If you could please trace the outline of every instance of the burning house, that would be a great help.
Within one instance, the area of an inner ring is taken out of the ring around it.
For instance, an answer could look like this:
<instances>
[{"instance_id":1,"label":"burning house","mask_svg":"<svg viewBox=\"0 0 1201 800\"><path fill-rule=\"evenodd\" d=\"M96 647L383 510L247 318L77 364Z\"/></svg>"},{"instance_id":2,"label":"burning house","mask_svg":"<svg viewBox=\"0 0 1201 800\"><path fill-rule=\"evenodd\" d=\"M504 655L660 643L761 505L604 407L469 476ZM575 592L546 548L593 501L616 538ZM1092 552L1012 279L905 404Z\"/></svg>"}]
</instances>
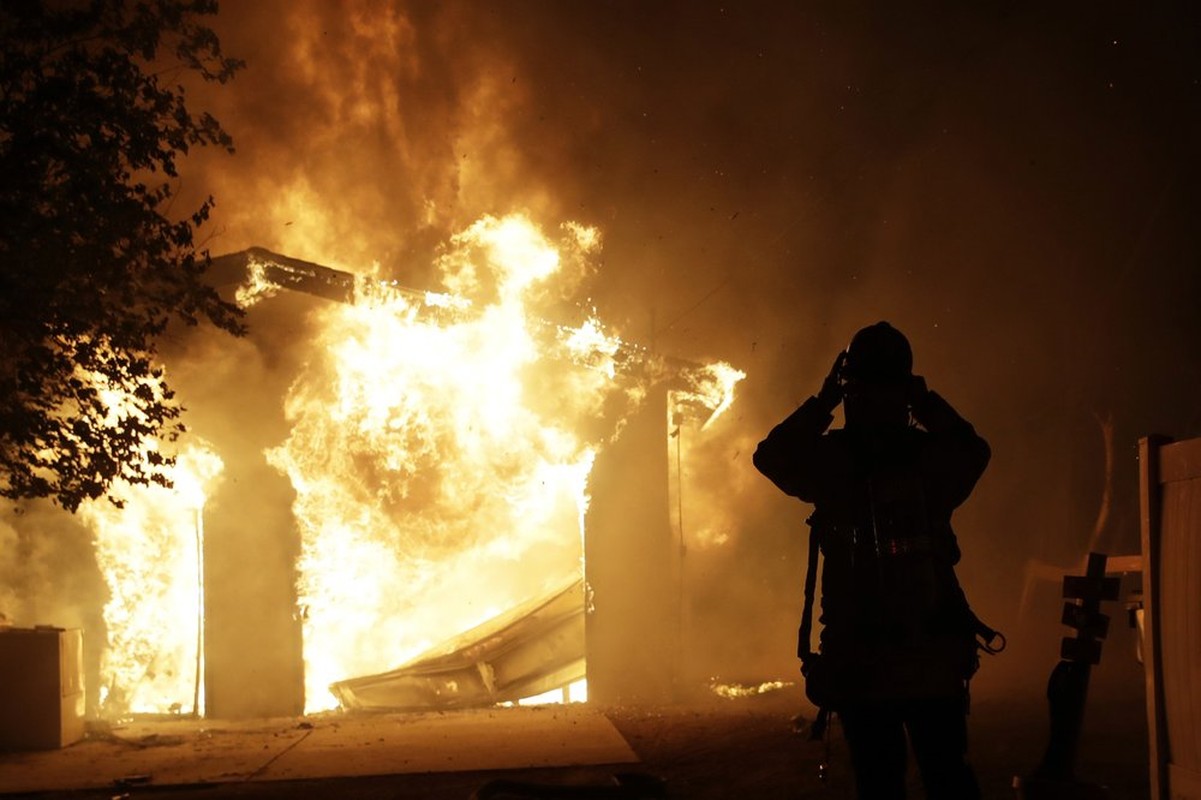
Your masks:
<instances>
[{"instance_id":1,"label":"burning house","mask_svg":"<svg viewBox=\"0 0 1201 800\"><path fill-rule=\"evenodd\" d=\"M678 654L683 612L683 519L690 511L688 448L714 430L742 374L729 365L679 362L623 341L577 307L570 325L568 294L596 243L595 231L568 224L554 243L523 217L485 218L455 239L439 261L445 292L428 292L254 248L215 259L211 278L248 310L249 336L233 341L200 331L182 331L164 344L168 375L188 406L190 434L181 442L172 487L117 487L122 508L100 500L80 509L78 545L91 550L104 588L102 611L82 594L69 618L38 620L84 627L90 710L97 715L194 713L220 717L288 715L334 708L464 708L540 697L611 702L668 698L682 679ZM12 599L25 614L49 612L29 594ZM14 524L18 528L52 516L41 509Z\"/></svg>"}]
</instances>

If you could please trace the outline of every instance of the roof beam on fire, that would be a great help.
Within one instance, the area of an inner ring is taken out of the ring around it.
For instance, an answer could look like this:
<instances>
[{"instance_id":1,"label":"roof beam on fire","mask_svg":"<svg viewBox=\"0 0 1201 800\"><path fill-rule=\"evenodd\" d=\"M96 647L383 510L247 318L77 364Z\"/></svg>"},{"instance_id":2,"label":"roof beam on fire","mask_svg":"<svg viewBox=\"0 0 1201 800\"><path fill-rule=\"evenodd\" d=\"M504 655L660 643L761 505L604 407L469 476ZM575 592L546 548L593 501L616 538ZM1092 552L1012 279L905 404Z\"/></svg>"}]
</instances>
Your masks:
<instances>
[{"instance_id":1,"label":"roof beam on fire","mask_svg":"<svg viewBox=\"0 0 1201 800\"><path fill-rule=\"evenodd\" d=\"M245 250L213 258L213 270L220 282L244 283L256 267L262 268L262 279L282 288L286 288L345 303L353 302L356 278L354 274L312 262L279 254L261 247L252 247Z\"/></svg>"},{"instance_id":2,"label":"roof beam on fire","mask_svg":"<svg viewBox=\"0 0 1201 800\"><path fill-rule=\"evenodd\" d=\"M278 253L262 247L254 246L243 250L213 258L210 274L218 288L242 286L255 277L272 285L343 303L354 304L356 295L356 285L368 279L364 276ZM675 383L684 375L702 368L702 364L655 352L640 344L622 341L617 351L611 355L616 372L639 377L652 383ZM402 286L395 281L379 280L379 284L389 291L425 304L431 293ZM570 333L568 327L541 320L539 326L557 339Z\"/></svg>"},{"instance_id":3,"label":"roof beam on fire","mask_svg":"<svg viewBox=\"0 0 1201 800\"><path fill-rule=\"evenodd\" d=\"M253 279L255 270L261 270L261 279L275 286L305 293L326 299L349 304L354 302L356 285L368 279L364 276L286 255L255 246L241 251L213 258L213 270L220 284L244 284L248 279ZM397 294L423 301L427 298L427 293L399 285L396 281L379 280L378 284Z\"/></svg>"}]
</instances>

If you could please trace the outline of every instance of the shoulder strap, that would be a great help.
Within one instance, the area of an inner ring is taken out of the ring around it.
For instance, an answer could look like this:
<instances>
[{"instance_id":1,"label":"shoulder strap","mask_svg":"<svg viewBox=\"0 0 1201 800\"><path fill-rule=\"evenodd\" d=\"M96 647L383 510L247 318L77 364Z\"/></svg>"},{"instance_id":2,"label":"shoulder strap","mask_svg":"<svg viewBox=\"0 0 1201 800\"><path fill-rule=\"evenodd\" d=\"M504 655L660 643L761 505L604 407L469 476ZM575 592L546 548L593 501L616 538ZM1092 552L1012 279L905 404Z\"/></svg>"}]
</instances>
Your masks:
<instances>
[{"instance_id":1,"label":"shoulder strap","mask_svg":"<svg viewBox=\"0 0 1201 800\"><path fill-rule=\"evenodd\" d=\"M810 525L808 559L804 590L804 603L798 635L797 655L803 663L813 654L810 646L812 626L812 616L817 575L817 567L820 548L820 540L818 529L812 525L812 517L809 518Z\"/></svg>"},{"instance_id":2,"label":"shoulder strap","mask_svg":"<svg viewBox=\"0 0 1201 800\"><path fill-rule=\"evenodd\" d=\"M799 629L797 653L802 663L802 672L805 672L805 664L814 655L810 647L812 624L812 616L820 548L820 537L818 528L812 525L812 516L809 521L810 527L807 569L804 587L804 605ZM820 707L809 733L809 741L820 741L824 739L828 726L830 711L827 707ZM825 768L824 762L821 769Z\"/></svg>"}]
</instances>

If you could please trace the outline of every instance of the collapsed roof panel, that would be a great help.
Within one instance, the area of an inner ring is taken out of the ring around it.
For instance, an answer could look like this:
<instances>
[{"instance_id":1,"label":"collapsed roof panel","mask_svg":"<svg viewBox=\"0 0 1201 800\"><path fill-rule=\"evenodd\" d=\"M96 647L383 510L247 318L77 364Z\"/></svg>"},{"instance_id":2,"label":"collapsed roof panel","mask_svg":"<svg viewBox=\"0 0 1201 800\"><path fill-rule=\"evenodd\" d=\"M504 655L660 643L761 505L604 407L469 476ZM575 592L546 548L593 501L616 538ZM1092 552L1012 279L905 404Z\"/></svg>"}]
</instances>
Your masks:
<instances>
[{"instance_id":1,"label":"collapsed roof panel","mask_svg":"<svg viewBox=\"0 0 1201 800\"><path fill-rule=\"evenodd\" d=\"M515 608L436 647L406 665L392 671L337 682L329 687L343 708L358 710L406 710L481 707L533 696L571 683L585 677L584 586L582 577L550 593Z\"/></svg>"}]
</instances>

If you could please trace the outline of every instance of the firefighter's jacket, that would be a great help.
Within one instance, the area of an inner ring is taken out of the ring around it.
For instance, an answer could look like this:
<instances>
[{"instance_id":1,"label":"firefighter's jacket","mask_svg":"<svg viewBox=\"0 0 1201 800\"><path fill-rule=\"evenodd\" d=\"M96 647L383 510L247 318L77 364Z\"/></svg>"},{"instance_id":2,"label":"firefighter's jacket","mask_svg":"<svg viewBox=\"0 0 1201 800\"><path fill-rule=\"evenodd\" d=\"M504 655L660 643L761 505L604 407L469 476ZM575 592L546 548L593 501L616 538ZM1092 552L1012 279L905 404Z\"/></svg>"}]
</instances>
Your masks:
<instances>
[{"instance_id":1,"label":"firefighter's jacket","mask_svg":"<svg viewBox=\"0 0 1201 800\"><path fill-rule=\"evenodd\" d=\"M942 397L929 391L911 407L915 425L867 436L850 429L827 430L834 418L812 397L780 424L757 446L754 466L787 494L814 505L810 536L818 536L822 555L820 652L850 684L848 692L864 699L948 694L961 687L977 663L971 613L953 571L961 555L951 524L952 511L967 498L990 460L990 447ZM809 643L800 641L798 653L808 652Z\"/></svg>"}]
</instances>

